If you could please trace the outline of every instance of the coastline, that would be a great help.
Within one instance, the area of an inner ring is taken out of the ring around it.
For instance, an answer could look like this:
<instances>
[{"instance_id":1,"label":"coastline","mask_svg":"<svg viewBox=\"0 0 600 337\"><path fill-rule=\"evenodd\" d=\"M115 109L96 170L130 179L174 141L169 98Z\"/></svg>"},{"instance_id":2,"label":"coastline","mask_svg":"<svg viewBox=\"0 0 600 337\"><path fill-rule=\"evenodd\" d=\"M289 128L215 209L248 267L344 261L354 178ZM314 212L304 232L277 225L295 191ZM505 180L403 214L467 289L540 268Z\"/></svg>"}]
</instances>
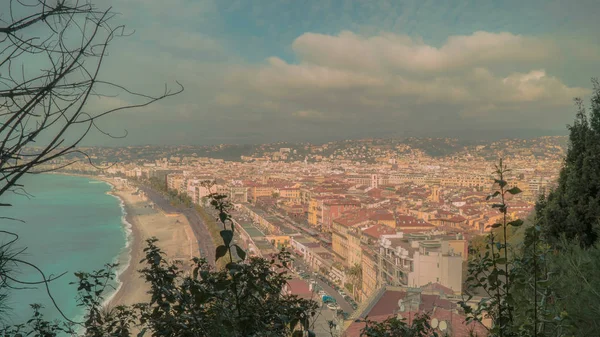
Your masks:
<instances>
[{"instance_id":1,"label":"coastline","mask_svg":"<svg viewBox=\"0 0 600 337\"><path fill-rule=\"evenodd\" d=\"M143 248L144 240L139 230L139 224L136 226L137 219L133 216L134 211L126 202L122 196L115 192L115 187L112 183L113 188L109 193L120 200L122 210L125 229L127 233L127 242L125 248L127 257L127 261L125 266L117 271L118 285L115 291L106 298L104 304L105 307L112 307L120 305L132 304L139 301L128 301L128 296L131 300L140 298L140 295L135 296L131 295L133 289L141 287L145 290L144 285L140 283L141 278L137 271L141 269L139 261L143 259ZM138 302L144 302L143 299Z\"/></svg>"},{"instance_id":2,"label":"coastline","mask_svg":"<svg viewBox=\"0 0 600 337\"><path fill-rule=\"evenodd\" d=\"M116 274L118 285L105 299L103 305L105 307L109 307L118 294L122 292L121 290L125 282L136 275L124 275L127 273L133 274L135 272L130 268L132 261L139 256L134 256L134 252L139 251L139 247L135 247L139 242L135 238L140 236L132 222L131 212L127 210L127 206L123 198L114 193L115 187L112 183L105 181L107 183L111 186L111 190L106 193L120 200L119 201L122 212L122 223L126 236L126 244L124 248L124 251L115 258L117 262L121 263L121 258L125 257L126 261L124 264L120 264Z\"/></svg>"},{"instance_id":3,"label":"coastline","mask_svg":"<svg viewBox=\"0 0 600 337\"><path fill-rule=\"evenodd\" d=\"M140 262L144 257L143 249L146 245L146 240L152 237L159 239L157 246L161 248L169 260L175 259L189 261L194 253L198 251L197 242L187 218L182 214L167 214L150 206L151 202L142 196L135 194L136 189L121 184L108 177L104 177L76 174L64 174L74 176L79 176L109 184L112 189L106 193L118 198L123 214L122 221L123 229L126 235L126 245L116 258L120 263L117 273L118 283L115 290L110 293L104 300L104 307L109 308L121 305L130 305L143 302L147 302L151 299L148 293L150 288L138 271L146 266Z\"/></svg>"}]
</instances>

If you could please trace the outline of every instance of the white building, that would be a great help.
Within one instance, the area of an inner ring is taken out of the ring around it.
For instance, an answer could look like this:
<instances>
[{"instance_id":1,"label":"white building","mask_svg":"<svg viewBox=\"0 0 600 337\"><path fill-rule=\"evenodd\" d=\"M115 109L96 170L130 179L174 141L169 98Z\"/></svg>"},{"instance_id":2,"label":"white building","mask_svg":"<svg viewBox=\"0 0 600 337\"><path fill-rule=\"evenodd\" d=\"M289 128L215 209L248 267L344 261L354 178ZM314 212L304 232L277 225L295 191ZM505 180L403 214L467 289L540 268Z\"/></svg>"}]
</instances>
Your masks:
<instances>
[{"instance_id":1,"label":"white building","mask_svg":"<svg viewBox=\"0 0 600 337\"><path fill-rule=\"evenodd\" d=\"M377 272L377 281L380 286L384 285L418 287L434 282L451 289L457 293L461 293L463 280L462 268L463 258L461 249L467 243L463 240L458 240L441 236L434 236L420 233L410 234L397 233L392 235L382 235L378 243L379 249L375 251L375 261Z\"/></svg>"}]
</instances>

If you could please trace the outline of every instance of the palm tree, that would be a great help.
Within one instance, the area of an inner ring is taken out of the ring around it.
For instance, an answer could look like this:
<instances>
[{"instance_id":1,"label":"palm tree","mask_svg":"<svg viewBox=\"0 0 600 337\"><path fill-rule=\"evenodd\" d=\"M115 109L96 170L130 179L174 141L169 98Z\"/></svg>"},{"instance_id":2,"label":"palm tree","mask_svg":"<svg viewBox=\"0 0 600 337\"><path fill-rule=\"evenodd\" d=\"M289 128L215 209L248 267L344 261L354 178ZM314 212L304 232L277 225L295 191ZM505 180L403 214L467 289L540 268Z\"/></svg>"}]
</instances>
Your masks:
<instances>
[{"instance_id":1,"label":"palm tree","mask_svg":"<svg viewBox=\"0 0 600 337\"><path fill-rule=\"evenodd\" d=\"M353 298L356 298L356 291L357 287L362 285L362 266L357 263L348 269L347 274L350 278L352 286L352 292Z\"/></svg>"}]
</instances>

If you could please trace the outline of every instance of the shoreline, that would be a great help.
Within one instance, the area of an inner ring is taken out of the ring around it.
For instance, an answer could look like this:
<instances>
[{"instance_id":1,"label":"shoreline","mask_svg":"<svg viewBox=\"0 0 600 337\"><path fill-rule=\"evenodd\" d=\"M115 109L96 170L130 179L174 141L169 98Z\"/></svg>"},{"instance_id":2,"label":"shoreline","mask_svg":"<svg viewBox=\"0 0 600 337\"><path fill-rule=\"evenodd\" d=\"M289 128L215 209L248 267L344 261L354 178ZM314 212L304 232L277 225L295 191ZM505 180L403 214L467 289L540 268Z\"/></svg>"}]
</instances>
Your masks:
<instances>
[{"instance_id":1,"label":"shoreline","mask_svg":"<svg viewBox=\"0 0 600 337\"><path fill-rule=\"evenodd\" d=\"M137 284L136 279L139 279L138 270L133 266L139 263L143 257L143 241L138 226L135 225L136 220L133 215L133 211L123 198L115 192L115 186L111 184L113 187L109 193L119 199L123 213L124 226L128 226L127 240L125 248L127 257L127 262L125 267L117 271L117 278L119 283L116 289L105 300L103 304L105 308L113 307L127 302L127 298L128 288ZM138 263L133 262L138 260Z\"/></svg>"},{"instance_id":2,"label":"shoreline","mask_svg":"<svg viewBox=\"0 0 600 337\"><path fill-rule=\"evenodd\" d=\"M190 260L198 250L198 245L191 227L184 214L166 214L161 210L150 207L151 202L140 196L132 194L137 190L119 183L106 176L94 176L90 175L61 173L56 172L55 174L84 177L91 180L106 183L112 187L107 193L119 200L122 213L122 224L126 237L126 243L124 248L115 258L116 262L121 262L116 271L117 286L104 299L103 306L108 309L121 305L130 305L143 302L147 302L151 299L148 293L150 288L138 271L146 266L140 262L145 256L144 251L146 240L152 237L158 238L157 246L166 254L168 260Z\"/></svg>"},{"instance_id":3,"label":"shoreline","mask_svg":"<svg viewBox=\"0 0 600 337\"><path fill-rule=\"evenodd\" d=\"M140 235L136 233L136 227L132 224L130 214L127 210L127 206L124 200L117 194L113 193L115 186L109 182L107 182L112 188L107 194L111 195L119 200L120 206L122 213L122 225L123 225L126 237L126 244L122 251L115 259L117 263L121 262L120 260L123 256L127 259L125 263L117 267L116 276L117 286L104 300L103 307L110 307L112 302L121 291L126 280L129 279L135 275L125 275L125 273L133 273L134 271L130 269L131 264L134 259L135 244L138 240L135 239Z\"/></svg>"}]
</instances>

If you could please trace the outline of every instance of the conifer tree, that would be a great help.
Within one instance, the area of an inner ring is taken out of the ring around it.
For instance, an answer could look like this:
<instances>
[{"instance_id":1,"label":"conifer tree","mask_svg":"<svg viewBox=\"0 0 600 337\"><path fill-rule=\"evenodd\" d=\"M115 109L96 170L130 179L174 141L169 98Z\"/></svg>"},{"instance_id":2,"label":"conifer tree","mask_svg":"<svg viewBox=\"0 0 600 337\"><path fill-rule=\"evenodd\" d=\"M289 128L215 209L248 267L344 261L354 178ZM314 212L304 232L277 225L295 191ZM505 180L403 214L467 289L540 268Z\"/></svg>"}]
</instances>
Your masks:
<instances>
[{"instance_id":1,"label":"conifer tree","mask_svg":"<svg viewBox=\"0 0 600 337\"><path fill-rule=\"evenodd\" d=\"M581 99L576 99L577 113L573 125L568 127L570 132L568 149L564 164L559 176L558 185L543 202L538 202L536 209L537 215L541 222L546 239L550 242L556 244L563 235L570 241L575 241L584 247L589 247L597 241L600 227L600 86L597 79L593 79L593 92L591 102L591 111L588 113Z\"/></svg>"}]
</instances>

